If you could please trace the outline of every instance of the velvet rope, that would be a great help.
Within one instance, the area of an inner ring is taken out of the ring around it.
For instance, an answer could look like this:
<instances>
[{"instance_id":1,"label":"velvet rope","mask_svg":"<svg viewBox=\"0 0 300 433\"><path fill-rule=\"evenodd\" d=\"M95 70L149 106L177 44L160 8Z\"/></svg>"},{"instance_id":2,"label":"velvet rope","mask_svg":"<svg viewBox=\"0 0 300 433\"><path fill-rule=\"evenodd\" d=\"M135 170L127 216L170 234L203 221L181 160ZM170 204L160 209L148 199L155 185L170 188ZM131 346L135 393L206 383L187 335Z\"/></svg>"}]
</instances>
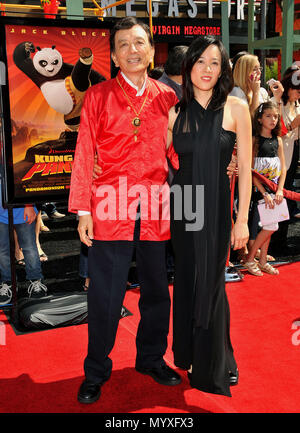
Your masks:
<instances>
[{"instance_id":1,"label":"velvet rope","mask_svg":"<svg viewBox=\"0 0 300 433\"><path fill-rule=\"evenodd\" d=\"M252 169L252 175L256 177L263 183L267 185L272 191L276 192L277 188L277 184L276 184L259 173L256 170ZM283 193L286 198L297 201L300 201L300 193L284 189L283 188ZM236 176L234 174L231 179L231 183L230 187L231 191L231 217L232 215L233 209L234 193ZM227 258L226 265L227 267L229 264L230 254L230 250ZM234 224L234 223L233 219L232 222L232 228Z\"/></svg>"},{"instance_id":2,"label":"velvet rope","mask_svg":"<svg viewBox=\"0 0 300 433\"><path fill-rule=\"evenodd\" d=\"M252 169L252 174L256 177L263 183L267 185L272 191L276 192L277 188L277 184L268 179L264 176L257 172L256 170ZM300 201L300 193L297 193L297 192L284 189L283 188L283 193L286 198L297 201Z\"/></svg>"}]
</instances>

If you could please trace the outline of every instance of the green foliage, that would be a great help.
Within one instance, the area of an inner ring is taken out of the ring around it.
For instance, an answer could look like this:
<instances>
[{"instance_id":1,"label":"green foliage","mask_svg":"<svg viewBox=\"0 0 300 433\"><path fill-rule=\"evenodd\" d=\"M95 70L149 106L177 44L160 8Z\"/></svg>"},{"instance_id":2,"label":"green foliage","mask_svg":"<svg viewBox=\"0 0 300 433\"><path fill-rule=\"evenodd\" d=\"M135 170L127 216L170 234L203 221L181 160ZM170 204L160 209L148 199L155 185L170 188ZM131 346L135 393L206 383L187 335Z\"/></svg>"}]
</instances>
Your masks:
<instances>
[{"instance_id":1,"label":"green foliage","mask_svg":"<svg viewBox=\"0 0 300 433\"><path fill-rule=\"evenodd\" d=\"M270 65L271 66L266 65L265 72L265 81L268 82L271 78L278 79L278 63L277 61Z\"/></svg>"}]
</instances>

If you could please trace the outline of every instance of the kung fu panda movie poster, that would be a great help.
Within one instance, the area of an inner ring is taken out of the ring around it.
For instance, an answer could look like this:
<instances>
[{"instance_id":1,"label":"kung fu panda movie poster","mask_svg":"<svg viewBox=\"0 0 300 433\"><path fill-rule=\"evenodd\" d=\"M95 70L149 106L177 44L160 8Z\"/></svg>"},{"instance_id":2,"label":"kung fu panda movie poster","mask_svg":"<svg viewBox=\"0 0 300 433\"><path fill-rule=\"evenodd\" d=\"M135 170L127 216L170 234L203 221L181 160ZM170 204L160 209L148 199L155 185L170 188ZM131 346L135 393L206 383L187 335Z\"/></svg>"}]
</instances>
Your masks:
<instances>
[{"instance_id":1,"label":"kung fu panda movie poster","mask_svg":"<svg viewBox=\"0 0 300 433\"><path fill-rule=\"evenodd\" d=\"M80 119L80 113L85 93L88 87L110 78L109 30L101 28L82 28L5 25L11 126L14 187L15 198L35 197L46 199L51 196L67 197Z\"/></svg>"}]
</instances>

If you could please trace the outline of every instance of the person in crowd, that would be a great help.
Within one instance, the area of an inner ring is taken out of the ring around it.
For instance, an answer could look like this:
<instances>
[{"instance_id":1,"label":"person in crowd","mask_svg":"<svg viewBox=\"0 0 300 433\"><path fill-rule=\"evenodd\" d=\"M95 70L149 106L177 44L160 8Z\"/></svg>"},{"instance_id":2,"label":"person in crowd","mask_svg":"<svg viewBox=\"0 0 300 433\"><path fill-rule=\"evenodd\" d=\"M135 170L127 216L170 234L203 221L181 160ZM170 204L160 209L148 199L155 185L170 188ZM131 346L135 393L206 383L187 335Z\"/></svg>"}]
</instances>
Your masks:
<instances>
[{"instance_id":1,"label":"person in crowd","mask_svg":"<svg viewBox=\"0 0 300 433\"><path fill-rule=\"evenodd\" d=\"M88 249L87 245L81 242L80 248L79 265L79 275L84 281L82 287L84 291L87 291L89 286L90 280L88 273Z\"/></svg>"},{"instance_id":2,"label":"person in crowd","mask_svg":"<svg viewBox=\"0 0 300 433\"><path fill-rule=\"evenodd\" d=\"M47 227L43 224L43 220L41 216L41 211L39 211L37 215L36 222L36 231L35 229L36 235L36 244L37 246L40 259L41 263L42 262L48 261L48 257L42 248L39 237L40 237L40 232L42 231L42 227L44 227L43 229L44 233L46 231L49 231L48 227Z\"/></svg>"},{"instance_id":3,"label":"person in crowd","mask_svg":"<svg viewBox=\"0 0 300 433\"><path fill-rule=\"evenodd\" d=\"M241 51L237 53L231 60L232 75L234 72L235 66L237 62L241 57L245 55L247 55L251 54L246 51Z\"/></svg>"},{"instance_id":4,"label":"person in crowd","mask_svg":"<svg viewBox=\"0 0 300 433\"><path fill-rule=\"evenodd\" d=\"M164 187L168 173L166 141L169 109L178 101L175 93L170 87L147 77L147 69L154 56L154 43L148 26L132 17L126 17L117 23L111 33L110 39L112 58L119 71L115 78L94 86L87 91L81 114L81 120L72 173L69 201L69 211L79 213L78 229L81 241L89 247L88 329L89 333L88 353L84 363L85 378L78 391L78 401L82 403L92 403L98 400L103 383L109 379L112 368L112 360L108 357L114 345L122 304L126 290L126 284L134 246L136 250L136 258L140 287L140 300L139 304L141 316L136 339L137 351L135 368L139 372L150 376L161 385L175 385L181 382L180 376L166 364L163 358L167 347L167 338L169 327L170 304L165 257L165 244L169 237L169 219L151 219L151 208L142 196L128 197L123 201L124 187L119 185L126 180L127 191L135 185L142 185L148 192L149 200L151 185ZM104 213L106 200L104 190L108 185L115 191L117 201L121 197L120 203L126 203L124 209L116 209L120 215L109 217ZM95 152L103 171L102 175L93 183L93 169ZM156 203L162 207L161 196Z\"/></svg>"},{"instance_id":5,"label":"person in crowd","mask_svg":"<svg viewBox=\"0 0 300 433\"><path fill-rule=\"evenodd\" d=\"M187 46L180 45L174 47L170 49L164 68L164 72L159 80L172 88L175 92L179 101L182 96L182 66L184 58L188 48ZM174 279L174 257L171 240L167 242L167 269L170 281ZM168 162L169 168L168 181L169 185L171 184L175 173L172 163Z\"/></svg>"},{"instance_id":6,"label":"person in crowd","mask_svg":"<svg viewBox=\"0 0 300 433\"><path fill-rule=\"evenodd\" d=\"M293 64L284 71L282 79L284 79L289 76L295 72L299 71L300 69L300 63L298 62L294 62ZM298 73L297 72L296 77L298 77Z\"/></svg>"},{"instance_id":7,"label":"person in crowd","mask_svg":"<svg viewBox=\"0 0 300 433\"><path fill-rule=\"evenodd\" d=\"M17 234L15 229L14 228L14 233L15 251L15 258L16 264L21 266L25 266L24 256L22 252L22 250L19 244Z\"/></svg>"},{"instance_id":8,"label":"person in crowd","mask_svg":"<svg viewBox=\"0 0 300 433\"><path fill-rule=\"evenodd\" d=\"M50 231L49 227L45 225L43 220L42 218L42 214L41 209L38 213L37 218L37 223L39 223L40 228L40 232L50 232Z\"/></svg>"},{"instance_id":9,"label":"person in crowd","mask_svg":"<svg viewBox=\"0 0 300 433\"><path fill-rule=\"evenodd\" d=\"M285 160L282 140L280 136L281 123L277 105L269 101L260 105L256 110L254 115L253 124L254 135L253 140L253 165L254 169L278 185L275 197L273 197L267 187L260 182L256 177L253 177L253 183L257 191L254 194L250 218L249 217L250 237L253 241L249 249L247 258L244 265L250 274L257 276L261 276L265 273L276 275L280 272L267 261L267 254L272 234L278 229L278 223L263 226L258 234L259 216L257 206L259 200L263 198L266 206L273 209L275 203L280 204L283 199L283 190L286 174ZM260 249L259 262L254 261L258 249Z\"/></svg>"},{"instance_id":10,"label":"person in crowd","mask_svg":"<svg viewBox=\"0 0 300 433\"><path fill-rule=\"evenodd\" d=\"M63 214L57 211L56 204L52 202L46 202L48 203L43 203L41 207L42 213L42 219L46 220L47 219L59 219L65 217L65 214Z\"/></svg>"},{"instance_id":11,"label":"person in crowd","mask_svg":"<svg viewBox=\"0 0 300 433\"><path fill-rule=\"evenodd\" d=\"M299 157L299 138L300 116L300 106L299 102L300 96L300 68L296 65L292 65L284 74L280 87L275 86L270 87L273 93L272 101L276 102L281 110L282 119L286 129L286 134L282 136L284 153L287 171L285 183L284 187L289 190L293 190L293 184L295 179ZM288 200L288 205L291 217L300 218L300 212L298 209L295 201ZM281 241L286 241L288 223L282 223L280 230L282 233L278 233L279 237L281 237Z\"/></svg>"},{"instance_id":12,"label":"person in crowd","mask_svg":"<svg viewBox=\"0 0 300 433\"><path fill-rule=\"evenodd\" d=\"M43 250L40 243L39 236L41 231L48 232L50 231L48 227L43 224L43 221L41 217L41 211L38 211L36 218L36 224L35 228L36 238L36 243L41 262L47 261L48 257ZM16 264L18 265L25 266L24 256L22 250L20 247L17 236L16 232L14 229L15 248L15 252Z\"/></svg>"},{"instance_id":13,"label":"person in crowd","mask_svg":"<svg viewBox=\"0 0 300 433\"><path fill-rule=\"evenodd\" d=\"M255 110L259 104L269 99L268 92L261 85L261 68L257 56L251 54L246 51L242 51L235 55L232 60L232 71L234 82L234 87L230 94L231 96L235 96L243 100L248 104L251 116L252 116ZM252 240L250 238L249 244L239 251L237 253L238 261L244 263L248 252L248 248L251 244ZM238 199L238 192L236 189L235 194L236 199ZM257 252L257 257L259 257L260 251L259 249ZM275 260L271 255L268 259Z\"/></svg>"},{"instance_id":14,"label":"person in crowd","mask_svg":"<svg viewBox=\"0 0 300 433\"><path fill-rule=\"evenodd\" d=\"M55 203L51 202L46 202L38 206L39 211L36 220L36 242L41 263L42 262L48 261L48 256L44 251L41 245L40 240L40 232L48 232L51 230L44 224L44 220L53 219L60 219L66 216L58 211Z\"/></svg>"},{"instance_id":15,"label":"person in crowd","mask_svg":"<svg viewBox=\"0 0 300 433\"><path fill-rule=\"evenodd\" d=\"M236 61L233 72L234 86L230 94L232 96L238 97L244 100L249 106L250 114L252 115L259 104L268 100L269 98L267 91L261 85L261 67L257 56L250 54L244 54Z\"/></svg>"},{"instance_id":16,"label":"person in crowd","mask_svg":"<svg viewBox=\"0 0 300 433\"><path fill-rule=\"evenodd\" d=\"M230 241L234 249L242 248L248 240L248 212L251 193L251 120L247 104L238 98L229 96L233 83L228 55L222 43L213 37L199 37L192 42L186 54L183 69L183 97L176 106L170 109L169 118L168 145L173 141L174 148L179 156L179 168L174 177L171 192L171 236L175 257L175 271L173 301L173 348L175 365L187 370L191 386L206 392L231 396L230 386L238 383L238 371L230 340L229 323L229 307L225 290L225 267L229 249ZM239 186L240 197L238 214L233 229L231 223L230 183L226 172L226 168L231 158L235 143L237 144ZM182 200L177 201L175 192L178 185L183 193ZM203 208L202 224L197 220ZM192 193L184 190L188 185L192 186ZM202 196L201 186L205 188Z\"/></svg>"},{"instance_id":17,"label":"person in crowd","mask_svg":"<svg viewBox=\"0 0 300 433\"><path fill-rule=\"evenodd\" d=\"M17 234L18 240L24 256L26 276L28 282L27 287L28 297L35 298L44 297L47 293L47 286L42 282L43 276L41 268L41 264L36 244L35 227L35 222L37 211L31 204L26 206L13 209L13 216L14 228ZM0 305L5 305L10 303L12 298L12 292L10 254L9 232L8 223L8 210L3 208L2 201L0 203L0 272L1 276L0 291ZM0 193L1 191L1 178L0 180ZM2 194L0 194L0 200L1 200Z\"/></svg>"},{"instance_id":18,"label":"person in crowd","mask_svg":"<svg viewBox=\"0 0 300 433\"><path fill-rule=\"evenodd\" d=\"M148 72L148 75L149 77L157 80L160 79L164 71L164 70L163 66L159 66L155 67Z\"/></svg>"},{"instance_id":19,"label":"person in crowd","mask_svg":"<svg viewBox=\"0 0 300 433\"><path fill-rule=\"evenodd\" d=\"M300 107L299 103L300 95L300 69L295 63L284 72L282 80L271 85L271 90L273 94L272 101L278 105L279 111L282 117L282 137L286 168L287 170L284 188L288 190L294 190L294 182L296 174L299 157L299 137L300 115ZM287 239L289 223L294 218L300 218L300 213L294 200L287 199L290 217L290 221L284 221L279 223L279 229L273 235L271 239L270 248L274 254L288 253Z\"/></svg>"},{"instance_id":20,"label":"person in crowd","mask_svg":"<svg viewBox=\"0 0 300 433\"><path fill-rule=\"evenodd\" d=\"M164 67L164 71L162 75L158 80L170 86L175 92L177 96L178 100L180 100L182 96L182 65L184 57L187 51L188 47L180 45L181 46L176 46L171 49L168 54L167 60Z\"/></svg>"}]
</instances>

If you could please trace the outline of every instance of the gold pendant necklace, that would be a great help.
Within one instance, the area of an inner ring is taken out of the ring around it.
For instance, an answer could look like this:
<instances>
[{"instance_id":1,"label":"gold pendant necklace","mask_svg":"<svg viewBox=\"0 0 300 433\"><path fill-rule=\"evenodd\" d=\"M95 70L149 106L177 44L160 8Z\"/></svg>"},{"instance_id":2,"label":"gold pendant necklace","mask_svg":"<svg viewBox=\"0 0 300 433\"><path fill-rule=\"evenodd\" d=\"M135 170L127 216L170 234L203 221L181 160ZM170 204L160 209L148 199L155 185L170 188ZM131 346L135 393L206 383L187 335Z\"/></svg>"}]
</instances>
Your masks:
<instances>
[{"instance_id":1,"label":"gold pendant necklace","mask_svg":"<svg viewBox=\"0 0 300 433\"><path fill-rule=\"evenodd\" d=\"M134 112L136 116L136 117L133 118L132 122L131 122L134 128L134 137L135 143L137 140L137 136L138 132L139 132L137 128L141 125L141 120L139 117L143 109L149 94L150 88L150 84L148 87L147 93L141 107L139 111L137 112L135 108L131 102L129 98L121 84L117 76L116 79L116 80L118 84L123 92L129 104Z\"/></svg>"}]
</instances>

